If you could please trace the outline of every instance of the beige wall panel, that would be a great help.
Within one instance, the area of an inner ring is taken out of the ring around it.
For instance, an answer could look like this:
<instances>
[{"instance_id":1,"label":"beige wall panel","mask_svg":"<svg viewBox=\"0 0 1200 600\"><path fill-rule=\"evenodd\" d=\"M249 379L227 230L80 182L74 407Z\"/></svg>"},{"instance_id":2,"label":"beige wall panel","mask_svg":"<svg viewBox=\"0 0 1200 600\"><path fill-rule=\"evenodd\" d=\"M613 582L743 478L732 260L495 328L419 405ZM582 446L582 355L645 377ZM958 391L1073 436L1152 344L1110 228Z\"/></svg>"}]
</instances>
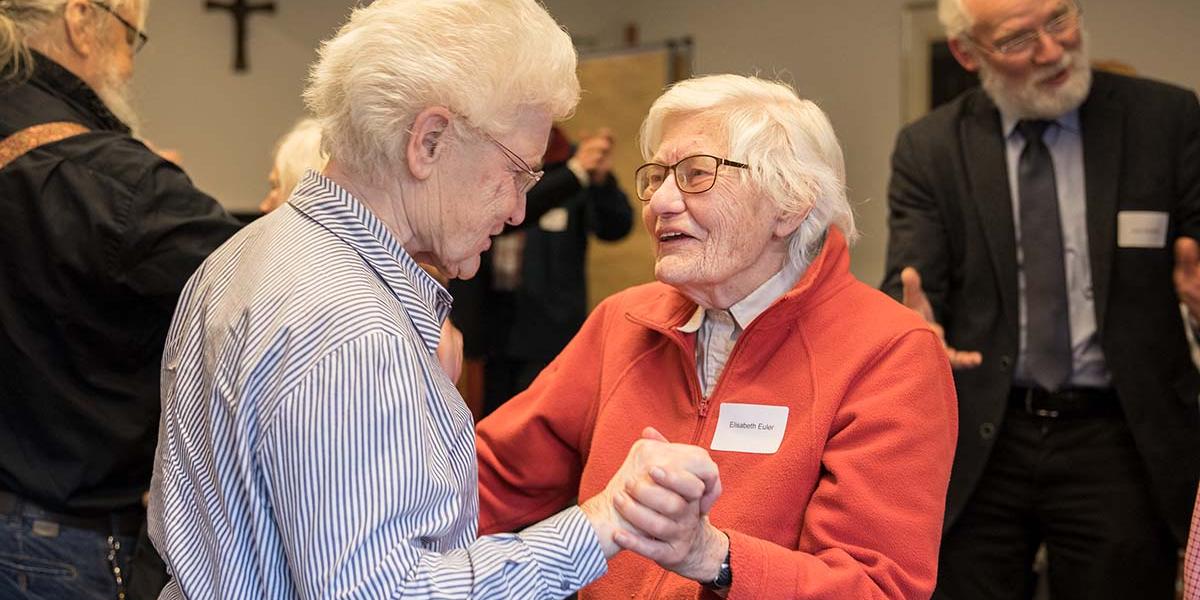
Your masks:
<instances>
[{"instance_id":1,"label":"beige wall panel","mask_svg":"<svg viewBox=\"0 0 1200 600\"><path fill-rule=\"evenodd\" d=\"M653 280L653 258L650 237L641 223L641 202L637 200L633 185L634 171L643 162L637 147L637 131L651 104L662 93L667 81L669 53L664 49L585 57L580 58L579 73L583 95L575 115L562 126L570 138L576 140L603 127L611 129L615 138L614 153L614 173L634 208L634 226L629 236L619 242L609 243L593 239L589 246L588 269L589 306L594 307L600 300L620 290Z\"/></svg>"}]
</instances>

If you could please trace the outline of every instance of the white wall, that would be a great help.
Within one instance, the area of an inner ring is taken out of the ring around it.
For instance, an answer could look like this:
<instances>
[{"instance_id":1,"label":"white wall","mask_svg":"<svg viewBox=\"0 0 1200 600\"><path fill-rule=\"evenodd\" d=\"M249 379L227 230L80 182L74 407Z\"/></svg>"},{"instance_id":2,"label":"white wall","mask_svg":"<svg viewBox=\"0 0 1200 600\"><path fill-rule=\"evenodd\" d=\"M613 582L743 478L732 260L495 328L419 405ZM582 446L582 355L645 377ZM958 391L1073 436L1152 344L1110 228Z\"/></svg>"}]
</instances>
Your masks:
<instances>
[{"instance_id":1,"label":"white wall","mask_svg":"<svg viewBox=\"0 0 1200 600\"><path fill-rule=\"evenodd\" d=\"M857 276L874 285L881 277L886 228L886 188L889 156L895 135L901 125L901 13L908 0L843 0L832 2L793 0L609 0L544 0L550 10L581 43L602 47L618 46L626 22L637 22L644 42L689 35L695 40L696 73L755 73L787 79L828 112L842 141L847 159L848 181L864 235L853 256ZM200 186L234 210L251 211L265 192L272 143L303 113L299 93L318 41L334 33L354 3L342 0L276 0L277 14L250 18L249 74L231 74L233 28L227 13L206 13L200 0L156 0L147 23L152 40L138 61L138 86L147 137L159 145L181 150L186 168ZM1200 0L1095 0L1084 3L1094 57L1121 59L1145 75L1200 89Z\"/></svg>"},{"instance_id":2,"label":"white wall","mask_svg":"<svg viewBox=\"0 0 1200 600\"><path fill-rule=\"evenodd\" d=\"M276 0L276 14L257 13L250 17L247 50L250 70L242 75L233 73L234 37L232 20L226 11L205 12L203 0L153 0L146 28L151 40L136 59L135 86L145 137L160 146L181 151L185 169L197 184L231 210L253 212L266 192L274 142L304 114L300 97L309 64L314 59L319 41L332 35L348 15L350 2L323 0Z\"/></svg>"}]
</instances>

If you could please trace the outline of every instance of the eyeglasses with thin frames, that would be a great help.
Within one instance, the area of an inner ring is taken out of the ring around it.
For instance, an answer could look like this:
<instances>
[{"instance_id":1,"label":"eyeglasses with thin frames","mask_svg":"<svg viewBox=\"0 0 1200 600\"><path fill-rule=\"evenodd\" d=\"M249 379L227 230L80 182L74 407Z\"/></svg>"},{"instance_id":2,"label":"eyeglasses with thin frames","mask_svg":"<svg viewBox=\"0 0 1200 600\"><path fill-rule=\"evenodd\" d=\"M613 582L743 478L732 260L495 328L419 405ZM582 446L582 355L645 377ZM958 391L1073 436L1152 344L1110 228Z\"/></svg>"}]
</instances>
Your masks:
<instances>
[{"instance_id":1,"label":"eyeglasses with thin frames","mask_svg":"<svg viewBox=\"0 0 1200 600\"><path fill-rule=\"evenodd\" d=\"M684 193L697 194L706 192L714 187L721 166L729 166L748 170L748 165L712 155L699 154L682 158L673 165L665 165L658 163L647 163L638 168L635 175L637 197L644 202L649 202L654 194L665 181L668 172L673 172L678 189Z\"/></svg>"},{"instance_id":2,"label":"eyeglasses with thin frames","mask_svg":"<svg viewBox=\"0 0 1200 600\"><path fill-rule=\"evenodd\" d=\"M989 52L1009 56L1016 56L1021 55L1036 47L1039 40L1043 34L1057 41L1062 41L1075 34L1079 27L1082 10L1078 5L1072 5L1065 8L1063 12L1053 17L1039 28L1020 31L1002 38L989 45L972 36L966 36L975 46Z\"/></svg>"},{"instance_id":3,"label":"eyeglasses with thin frames","mask_svg":"<svg viewBox=\"0 0 1200 600\"><path fill-rule=\"evenodd\" d=\"M502 150L506 157L525 177L525 182L520 186L519 193L523 195L527 193L533 186L541 180L544 175L544 170L539 170L535 171L528 163L513 151L486 132L482 132L484 136Z\"/></svg>"},{"instance_id":4,"label":"eyeglasses with thin frames","mask_svg":"<svg viewBox=\"0 0 1200 600\"><path fill-rule=\"evenodd\" d=\"M103 10L115 18L126 30L126 42L132 47L135 54L139 52L148 42L148 35L119 15L111 6L104 2L94 0L90 3Z\"/></svg>"}]
</instances>

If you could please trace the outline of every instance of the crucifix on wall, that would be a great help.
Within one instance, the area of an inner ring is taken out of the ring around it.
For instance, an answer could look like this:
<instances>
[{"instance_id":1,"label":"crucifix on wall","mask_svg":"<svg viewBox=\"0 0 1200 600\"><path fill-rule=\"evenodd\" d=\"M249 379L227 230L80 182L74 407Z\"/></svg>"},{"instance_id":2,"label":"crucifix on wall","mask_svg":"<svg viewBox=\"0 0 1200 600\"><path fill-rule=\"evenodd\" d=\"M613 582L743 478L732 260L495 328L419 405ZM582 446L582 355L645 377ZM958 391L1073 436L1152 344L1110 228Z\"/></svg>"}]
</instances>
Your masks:
<instances>
[{"instance_id":1,"label":"crucifix on wall","mask_svg":"<svg viewBox=\"0 0 1200 600\"><path fill-rule=\"evenodd\" d=\"M249 16L255 12L275 13L275 2L269 2L250 4L245 0L233 0L227 3L209 0L205 4L206 10L227 10L233 18L235 29L235 50L234 71L243 73L248 68L246 56L246 38L247 30L246 23Z\"/></svg>"}]
</instances>

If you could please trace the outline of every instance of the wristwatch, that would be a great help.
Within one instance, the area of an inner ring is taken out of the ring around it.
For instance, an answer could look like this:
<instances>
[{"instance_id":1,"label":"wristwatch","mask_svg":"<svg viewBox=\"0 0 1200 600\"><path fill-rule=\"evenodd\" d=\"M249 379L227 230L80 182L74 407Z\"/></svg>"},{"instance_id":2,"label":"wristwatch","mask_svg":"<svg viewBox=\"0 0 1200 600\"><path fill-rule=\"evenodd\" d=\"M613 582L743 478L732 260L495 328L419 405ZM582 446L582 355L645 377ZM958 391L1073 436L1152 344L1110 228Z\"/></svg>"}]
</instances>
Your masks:
<instances>
[{"instance_id":1,"label":"wristwatch","mask_svg":"<svg viewBox=\"0 0 1200 600\"><path fill-rule=\"evenodd\" d=\"M710 590L717 591L721 591L729 589L732 584L733 576L731 566L731 552L727 549L727 553L721 565L717 576L712 581L703 583L704 587Z\"/></svg>"}]
</instances>

